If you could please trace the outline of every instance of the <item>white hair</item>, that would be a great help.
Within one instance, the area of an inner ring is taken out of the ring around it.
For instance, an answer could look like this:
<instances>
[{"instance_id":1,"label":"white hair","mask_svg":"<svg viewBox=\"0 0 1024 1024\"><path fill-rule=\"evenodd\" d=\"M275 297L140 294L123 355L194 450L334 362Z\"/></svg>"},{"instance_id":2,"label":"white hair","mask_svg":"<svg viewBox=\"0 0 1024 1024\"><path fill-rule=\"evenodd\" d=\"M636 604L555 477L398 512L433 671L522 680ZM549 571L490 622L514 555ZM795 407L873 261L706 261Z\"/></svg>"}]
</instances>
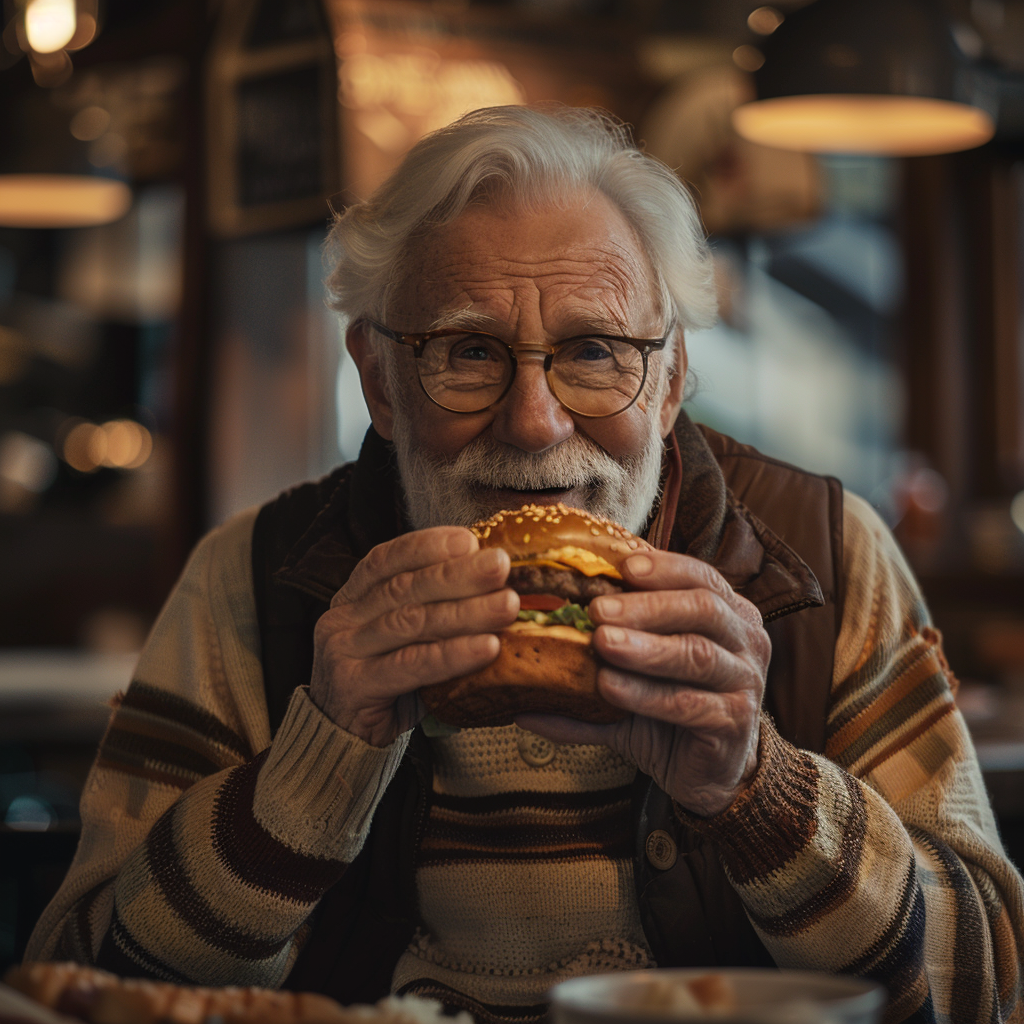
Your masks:
<instances>
[{"instance_id":1,"label":"white hair","mask_svg":"<svg viewBox=\"0 0 1024 1024\"><path fill-rule=\"evenodd\" d=\"M473 201L486 201L529 210L550 202L567 203L597 189L615 203L632 226L654 269L663 311L687 330L711 326L717 317L711 260L699 215L688 190L671 169L635 146L625 125L606 113L586 108L501 106L475 110L417 142L394 172L367 201L353 205L337 216L327 241L329 304L351 322L363 316L386 317L391 290L397 283L411 239L455 220Z\"/></svg>"}]
</instances>

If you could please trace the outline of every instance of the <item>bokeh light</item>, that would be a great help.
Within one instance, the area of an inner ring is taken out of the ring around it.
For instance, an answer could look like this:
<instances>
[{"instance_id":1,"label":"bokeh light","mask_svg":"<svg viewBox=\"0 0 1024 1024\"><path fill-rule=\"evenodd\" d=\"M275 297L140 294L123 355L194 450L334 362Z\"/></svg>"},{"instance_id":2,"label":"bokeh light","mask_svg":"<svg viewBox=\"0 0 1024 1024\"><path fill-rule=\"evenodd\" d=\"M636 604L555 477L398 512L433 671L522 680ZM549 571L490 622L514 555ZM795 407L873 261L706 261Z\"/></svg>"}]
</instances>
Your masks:
<instances>
[{"instance_id":1,"label":"bokeh light","mask_svg":"<svg viewBox=\"0 0 1024 1024\"><path fill-rule=\"evenodd\" d=\"M782 24L784 17L780 11L770 6L762 6L757 8L748 15L747 22L749 29L761 35L770 35Z\"/></svg>"},{"instance_id":2,"label":"bokeh light","mask_svg":"<svg viewBox=\"0 0 1024 1024\"><path fill-rule=\"evenodd\" d=\"M71 134L77 139L84 141L92 141L102 136L109 126L111 121L110 114L103 108L97 105L91 105L83 108L75 114L70 123Z\"/></svg>"},{"instance_id":3,"label":"bokeh light","mask_svg":"<svg viewBox=\"0 0 1024 1024\"><path fill-rule=\"evenodd\" d=\"M61 449L62 457L68 465L82 473L92 473L100 468L137 469L149 459L153 449L152 435L146 427L130 419L111 420L101 425L85 421L79 421L66 432Z\"/></svg>"},{"instance_id":4,"label":"bokeh light","mask_svg":"<svg viewBox=\"0 0 1024 1024\"><path fill-rule=\"evenodd\" d=\"M25 31L29 44L34 51L41 54L54 53L66 46L74 37L77 25L75 0L30 0L25 9Z\"/></svg>"},{"instance_id":5,"label":"bokeh light","mask_svg":"<svg viewBox=\"0 0 1024 1024\"><path fill-rule=\"evenodd\" d=\"M755 47L750 45L745 44L738 47L733 51L732 56L733 62L742 70L749 72L757 71L764 63L765 58L761 51Z\"/></svg>"}]
</instances>

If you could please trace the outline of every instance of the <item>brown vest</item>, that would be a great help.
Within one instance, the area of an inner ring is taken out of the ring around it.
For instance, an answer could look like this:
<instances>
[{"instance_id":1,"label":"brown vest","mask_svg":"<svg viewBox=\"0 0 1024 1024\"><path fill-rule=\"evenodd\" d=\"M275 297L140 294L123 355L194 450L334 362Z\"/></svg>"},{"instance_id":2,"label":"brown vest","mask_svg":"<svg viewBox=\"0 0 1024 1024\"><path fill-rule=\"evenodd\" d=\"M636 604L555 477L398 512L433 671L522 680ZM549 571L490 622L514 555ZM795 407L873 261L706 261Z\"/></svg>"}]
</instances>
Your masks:
<instances>
[{"instance_id":1,"label":"brown vest","mask_svg":"<svg viewBox=\"0 0 1024 1024\"><path fill-rule=\"evenodd\" d=\"M702 557L760 609L774 648L764 702L783 737L801 748L822 752L834 648L842 612L842 489L836 480L801 471L691 422L681 414L672 448L676 463L668 475L662 507L670 522L650 526L665 547ZM260 624L266 695L272 730L279 726L293 690L311 678L313 627L334 594L369 548L410 528L404 521L391 449L371 429L357 462L342 467L326 479L289 491L260 510L253 536L254 588ZM325 895L311 921L312 931L286 984L289 988L324 992L345 1003L374 1001L387 993L393 968L418 924L415 887L416 849L429 808L432 774L429 743L418 728L412 735L407 754L376 811L366 845L338 884ZM773 965L722 869L716 850L676 818L667 795L639 772L632 797L635 828L634 873L643 929L660 966ZM670 833L680 853L671 869L658 871L646 857L646 838L656 828Z\"/></svg>"}]
</instances>

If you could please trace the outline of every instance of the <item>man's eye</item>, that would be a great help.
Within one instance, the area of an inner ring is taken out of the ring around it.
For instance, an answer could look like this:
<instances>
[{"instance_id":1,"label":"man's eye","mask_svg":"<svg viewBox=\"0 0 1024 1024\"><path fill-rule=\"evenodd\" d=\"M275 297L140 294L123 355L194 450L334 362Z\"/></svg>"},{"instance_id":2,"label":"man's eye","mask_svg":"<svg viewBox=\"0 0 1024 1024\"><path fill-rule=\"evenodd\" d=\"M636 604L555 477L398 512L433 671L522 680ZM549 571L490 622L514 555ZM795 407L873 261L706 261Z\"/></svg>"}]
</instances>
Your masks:
<instances>
[{"instance_id":1,"label":"man's eye","mask_svg":"<svg viewBox=\"0 0 1024 1024\"><path fill-rule=\"evenodd\" d=\"M460 359L466 360L483 361L491 358L491 354L489 350L482 346L467 346L457 351L456 356Z\"/></svg>"},{"instance_id":2,"label":"man's eye","mask_svg":"<svg viewBox=\"0 0 1024 1024\"><path fill-rule=\"evenodd\" d=\"M606 360L613 357L607 342L596 339L580 339L572 343L565 352L564 357L579 362L594 362Z\"/></svg>"},{"instance_id":3,"label":"man's eye","mask_svg":"<svg viewBox=\"0 0 1024 1024\"><path fill-rule=\"evenodd\" d=\"M449 352L449 360L482 362L501 359L500 344L496 339L480 335L468 335L451 340Z\"/></svg>"}]
</instances>

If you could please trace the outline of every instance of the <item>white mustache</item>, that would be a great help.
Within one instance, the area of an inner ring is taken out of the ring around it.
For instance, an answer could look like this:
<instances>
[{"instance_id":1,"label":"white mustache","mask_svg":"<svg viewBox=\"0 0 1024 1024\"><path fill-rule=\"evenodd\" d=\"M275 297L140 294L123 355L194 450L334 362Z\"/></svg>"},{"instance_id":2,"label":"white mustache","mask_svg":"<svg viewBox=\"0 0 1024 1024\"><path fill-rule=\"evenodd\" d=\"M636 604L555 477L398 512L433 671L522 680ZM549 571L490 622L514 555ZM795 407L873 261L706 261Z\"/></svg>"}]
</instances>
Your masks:
<instances>
[{"instance_id":1,"label":"white mustache","mask_svg":"<svg viewBox=\"0 0 1024 1024\"><path fill-rule=\"evenodd\" d=\"M540 490L554 488L564 489L618 483L625 477L623 467L594 443L575 433L555 447L543 452L532 454L488 437L480 437L471 442L451 461L449 469L456 478L473 486L499 490Z\"/></svg>"}]
</instances>

